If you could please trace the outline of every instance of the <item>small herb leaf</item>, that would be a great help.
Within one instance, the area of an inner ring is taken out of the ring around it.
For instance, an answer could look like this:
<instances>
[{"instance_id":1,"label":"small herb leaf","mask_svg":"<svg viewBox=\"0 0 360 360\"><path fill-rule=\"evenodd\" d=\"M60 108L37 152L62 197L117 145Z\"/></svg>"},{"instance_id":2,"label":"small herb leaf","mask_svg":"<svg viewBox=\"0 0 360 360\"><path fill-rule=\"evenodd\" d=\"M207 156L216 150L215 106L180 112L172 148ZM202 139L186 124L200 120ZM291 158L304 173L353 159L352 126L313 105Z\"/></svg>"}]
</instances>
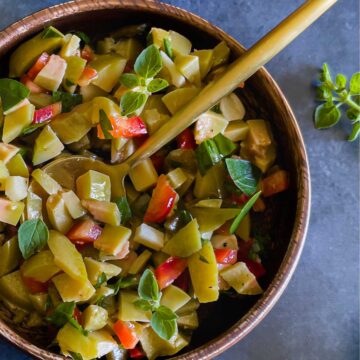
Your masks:
<instances>
[{"instance_id":1,"label":"small herb leaf","mask_svg":"<svg viewBox=\"0 0 360 360\"><path fill-rule=\"evenodd\" d=\"M153 309L153 307L149 301L141 299L137 300L134 303L135 306L144 311L149 311Z\"/></svg>"},{"instance_id":2,"label":"small herb leaf","mask_svg":"<svg viewBox=\"0 0 360 360\"><path fill-rule=\"evenodd\" d=\"M238 188L247 195L249 196L255 193L261 175L261 171L254 165L250 161L239 159L229 158L225 160L228 172L233 181Z\"/></svg>"},{"instance_id":3,"label":"small herb leaf","mask_svg":"<svg viewBox=\"0 0 360 360\"><path fill-rule=\"evenodd\" d=\"M122 196L115 199L114 200L120 212L121 216L121 224L125 224L131 219L132 215L131 209L126 196Z\"/></svg>"},{"instance_id":4,"label":"small herb leaf","mask_svg":"<svg viewBox=\"0 0 360 360\"><path fill-rule=\"evenodd\" d=\"M170 340L177 332L177 327L176 317L175 313L175 318L169 319L169 313L164 311L159 311L160 307L153 314L151 320L151 326L156 333L162 338L166 340ZM169 308L168 311L172 312Z\"/></svg>"},{"instance_id":5,"label":"small herb leaf","mask_svg":"<svg viewBox=\"0 0 360 360\"><path fill-rule=\"evenodd\" d=\"M230 233L233 234L235 233L241 222L246 215L250 210L260 196L261 195L261 191L260 191L256 193L245 203L245 204L243 208L241 209L239 213L233 221L230 227Z\"/></svg>"},{"instance_id":6,"label":"small herb leaf","mask_svg":"<svg viewBox=\"0 0 360 360\"><path fill-rule=\"evenodd\" d=\"M73 352L69 352L69 354L72 358L74 360L83 360L82 356L81 355L81 354Z\"/></svg>"},{"instance_id":7,"label":"small herb leaf","mask_svg":"<svg viewBox=\"0 0 360 360\"><path fill-rule=\"evenodd\" d=\"M360 94L360 72L357 72L352 75L350 82L350 90L351 94L357 95Z\"/></svg>"},{"instance_id":8,"label":"small herb leaf","mask_svg":"<svg viewBox=\"0 0 360 360\"><path fill-rule=\"evenodd\" d=\"M80 38L83 43L87 45L89 45L91 43L91 39L90 38L87 34L81 31L73 31L72 33Z\"/></svg>"},{"instance_id":9,"label":"small herb leaf","mask_svg":"<svg viewBox=\"0 0 360 360\"><path fill-rule=\"evenodd\" d=\"M135 72L139 75L145 78L151 78L156 76L162 67L162 61L160 53L158 49L155 45L150 45L140 53L135 62L134 67Z\"/></svg>"},{"instance_id":10,"label":"small herb leaf","mask_svg":"<svg viewBox=\"0 0 360 360\"><path fill-rule=\"evenodd\" d=\"M18 81L12 79L8 79L0 79L0 95L2 106L3 111L5 112L21 102L30 95L30 90L24 85Z\"/></svg>"},{"instance_id":11,"label":"small herb leaf","mask_svg":"<svg viewBox=\"0 0 360 360\"><path fill-rule=\"evenodd\" d=\"M81 104L83 99L81 94L72 94L59 91L55 91L54 93L53 91L52 98L54 102L56 102L61 101L62 105L62 111L65 112L69 112L77 105Z\"/></svg>"},{"instance_id":12,"label":"small herb leaf","mask_svg":"<svg viewBox=\"0 0 360 360\"><path fill-rule=\"evenodd\" d=\"M21 224L18 231L18 235L19 247L21 252L24 259L27 259L37 251L44 247L48 241L49 233L48 229L45 223L40 219L34 219L28 220Z\"/></svg>"},{"instance_id":13,"label":"small herb leaf","mask_svg":"<svg viewBox=\"0 0 360 360\"><path fill-rule=\"evenodd\" d=\"M205 263L209 264L209 261L202 255L200 255L199 258L199 260Z\"/></svg>"},{"instance_id":14,"label":"small herb leaf","mask_svg":"<svg viewBox=\"0 0 360 360\"><path fill-rule=\"evenodd\" d=\"M127 91L121 98L120 107L121 105L122 115L126 116L133 113L137 110L141 108L146 102L148 97L146 94L139 92L131 91Z\"/></svg>"},{"instance_id":15,"label":"small herb leaf","mask_svg":"<svg viewBox=\"0 0 360 360\"><path fill-rule=\"evenodd\" d=\"M344 90L346 88L347 80L346 76L342 74L337 74L336 77L336 81L335 79L337 89L335 90L339 91Z\"/></svg>"},{"instance_id":16,"label":"small herb leaf","mask_svg":"<svg viewBox=\"0 0 360 360\"><path fill-rule=\"evenodd\" d=\"M131 287L137 284L137 281L135 276L127 276L129 277L120 278L116 283L107 285L108 287L114 290L114 295L117 295L120 289Z\"/></svg>"},{"instance_id":17,"label":"small herb leaf","mask_svg":"<svg viewBox=\"0 0 360 360\"><path fill-rule=\"evenodd\" d=\"M107 281L106 273L105 275L105 273L101 273L101 274L98 278L96 284L94 285L95 289L101 288L99 287Z\"/></svg>"},{"instance_id":18,"label":"small herb leaf","mask_svg":"<svg viewBox=\"0 0 360 360\"><path fill-rule=\"evenodd\" d=\"M170 309L168 307L161 305L156 309L156 313L157 311L158 315L160 315L162 319L167 320L176 320L178 316Z\"/></svg>"},{"instance_id":19,"label":"small herb leaf","mask_svg":"<svg viewBox=\"0 0 360 360\"><path fill-rule=\"evenodd\" d=\"M99 115L100 121L100 125L102 132L103 130L104 138L107 139L112 139L113 137L110 133L113 129L112 125L104 110L100 109Z\"/></svg>"},{"instance_id":20,"label":"small herb leaf","mask_svg":"<svg viewBox=\"0 0 360 360\"><path fill-rule=\"evenodd\" d=\"M142 275L140 279L138 290L138 291L140 298L148 301L152 301L156 302L160 300L161 293L160 292L159 287L153 272L151 270L147 269L146 269Z\"/></svg>"},{"instance_id":21,"label":"small herb leaf","mask_svg":"<svg viewBox=\"0 0 360 360\"><path fill-rule=\"evenodd\" d=\"M174 55L173 57L173 52L172 45L170 39L166 38L165 37L163 41L165 53L167 54L170 59L173 59Z\"/></svg>"},{"instance_id":22,"label":"small herb leaf","mask_svg":"<svg viewBox=\"0 0 360 360\"><path fill-rule=\"evenodd\" d=\"M140 85L140 81L139 77L135 74L129 73L125 73L120 76L120 83L127 88L132 89Z\"/></svg>"},{"instance_id":23,"label":"small herb leaf","mask_svg":"<svg viewBox=\"0 0 360 360\"><path fill-rule=\"evenodd\" d=\"M166 80L159 78L155 78L157 79L150 80L152 81L148 84L147 89L150 93L155 93L164 89L169 86L168 82Z\"/></svg>"},{"instance_id":24,"label":"small herb leaf","mask_svg":"<svg viewBox=\"0 0 360 360\"><path fill-rule=\"evenodd\" d=\"M359 137L360 133L360 122L358 122L354 124L353 127L352 131L348 138L348 142L349 141L351 142L354 141Z\"/></svg>"},{"instance_id":25,"label":"small herb leaf","mask_svg":"<svg viewBox=\"0 0 360 360\"><path fill-rule=\"evenodd\" d=\"M322 104L317 107L315 111L315 127L318 129L328 128L333 126L339 121L341 117L341 113L339 109L334 105Z\"/></svg>"}]
</instances>

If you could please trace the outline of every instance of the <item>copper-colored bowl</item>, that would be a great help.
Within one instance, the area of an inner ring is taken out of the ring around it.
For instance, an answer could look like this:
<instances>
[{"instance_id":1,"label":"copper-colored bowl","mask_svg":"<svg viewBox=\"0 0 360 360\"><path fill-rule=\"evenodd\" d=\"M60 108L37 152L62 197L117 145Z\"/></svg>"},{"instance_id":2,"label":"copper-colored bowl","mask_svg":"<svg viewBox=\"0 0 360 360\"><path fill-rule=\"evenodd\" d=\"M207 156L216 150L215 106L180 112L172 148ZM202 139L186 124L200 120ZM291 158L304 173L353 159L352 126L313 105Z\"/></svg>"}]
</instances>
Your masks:
<instances>
[{"instance_id":1,"label":"copper-colored bowl","mask_svg":"<svg viewBox=\"0 0 360 360\"><path fill-rule=\"evenodd\" d=\"M291 182L291 189L271 200L266 213L259 219L259 223L266 224L273 239L273 245L269 255L265 260L265 265L268 271L260 284L267 290L260 298L246 297L238 299L224 296L219 302L203 306L201 312L204 319L199 329L195 332L190 347L173 359L193 360L209 359L218 355L248 334L266 315L277 301L287 285L297 265L305 239L309 217L310 195L310 183L308 163L302 137L294 116L287 101L276 83L265 69L261 69L247 81L245 89L241 91L240 95L247 109L247 118L262 117L271 121L275 138L278 144L280 163L290 172ZM17 45L39 31L45 26L51 24L63 30L81 29L93 34L106 33L125 24L146 22L151 25L177 30L190 38L196 48L212 47L220 40L225 40L232 50L233 57L237 57L245 50L238 42L218 28L199 17L184 10L154 1L130 0L81 0L51 7L31 15L12 25L0 33L0 69L7 69L8 56ZM30 354L44 360L64 358L60 355L47 351L35 332L15 325L6 309L0 306L0 335Z\"/></svg>"}]
</instances>

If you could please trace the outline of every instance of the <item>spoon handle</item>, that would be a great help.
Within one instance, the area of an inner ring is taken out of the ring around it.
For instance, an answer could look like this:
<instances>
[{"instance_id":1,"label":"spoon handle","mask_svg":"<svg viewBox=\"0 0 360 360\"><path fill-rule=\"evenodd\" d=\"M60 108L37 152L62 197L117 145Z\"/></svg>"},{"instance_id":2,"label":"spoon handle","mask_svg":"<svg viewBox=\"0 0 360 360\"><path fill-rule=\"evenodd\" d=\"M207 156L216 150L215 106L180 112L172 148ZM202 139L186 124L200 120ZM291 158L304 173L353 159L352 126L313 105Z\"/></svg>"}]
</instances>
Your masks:
<instances>
[{"instance_id":1,"label":"spoon handle","mask_svg":"<svg viewBox=\"0 0 360 360\"><path fill-rule=\"evenodd\" d=\"M238 87L239 83L246 80L258 70L262 66L269 61L291 42L316 20L334 4L338 0L308 0L287 18L284 20L237 59L219 78L206 86L200 93L178 112L154 134L131 156L126 161L130 166L138 161L149 157L173 139L196 120L196 118L220 101L225 96Z\"/></svg>"}]
</instances>

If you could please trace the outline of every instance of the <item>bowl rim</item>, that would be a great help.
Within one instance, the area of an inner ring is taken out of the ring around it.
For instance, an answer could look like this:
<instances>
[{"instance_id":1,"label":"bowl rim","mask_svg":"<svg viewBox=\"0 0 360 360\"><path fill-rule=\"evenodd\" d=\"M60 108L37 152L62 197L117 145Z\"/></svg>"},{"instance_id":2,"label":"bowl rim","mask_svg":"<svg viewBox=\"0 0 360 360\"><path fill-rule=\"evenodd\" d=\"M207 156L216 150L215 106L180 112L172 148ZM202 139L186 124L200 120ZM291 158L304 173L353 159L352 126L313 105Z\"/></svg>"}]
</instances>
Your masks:
<instances>
[{"instance_id":1,"label":"bowl rim","mask_svg":"<svg viewBox=\"0 0 360 360\"><path fill-rule=\"evenodd\" d=\"M243 338L257 326L265 317L276 303L286 288L297 266L305 241L309 222L311 198L311 188L309 164L303 138L295 116L287 100L277 84L266 69L263 67L258 71L264 81L270 85L282 108L284 113L293 127L300 156L299 162L301 163L297 173L299 187L297 197L297 204L294 224L289 244L284 257L276 274L261 298L254 304L248 312L231 327L221 335L203 345L184 354L173 357L174 360L204 360L214 358L232 346ZM157 13L165 13L167 17L172 17L182 21L190 22L195 26L224 40L234 49L239 52L244 52L245 48L223 30L197 15L178 7L153 0L76 0L65 3L61 3L38 11L12 24L0 32L0 44L1 54L5 53L17 44L24 34L33 33L56 20L78 13L111 9L115 8L119 9ZM4 321L0 320L0 335L8 341L29 354L40 359L49 360L56 360L65 359L65 357L40 348L26 340L9 327Z\"/></svg>"}]
</instances>

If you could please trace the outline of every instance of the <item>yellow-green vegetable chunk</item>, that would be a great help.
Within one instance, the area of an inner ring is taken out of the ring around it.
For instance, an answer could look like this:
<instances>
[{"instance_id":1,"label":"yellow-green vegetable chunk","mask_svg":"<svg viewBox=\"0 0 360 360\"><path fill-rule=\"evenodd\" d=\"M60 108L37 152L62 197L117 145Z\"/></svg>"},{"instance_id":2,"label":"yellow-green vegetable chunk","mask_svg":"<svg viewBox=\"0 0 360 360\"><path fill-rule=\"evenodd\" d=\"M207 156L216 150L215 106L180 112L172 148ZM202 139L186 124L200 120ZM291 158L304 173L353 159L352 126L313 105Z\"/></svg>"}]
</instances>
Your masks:
<instances>
[{"instance_id":1,"label":"yellow-green vegetable chunk","mask_svg":"<svg viewBox=\"0 0 360 360\"><path fill-rule=\"evenodd\" d=\"M106 326L108 318L108 314L107 310L102 307L95 305L89 305L85 310L82 315L83 326L85 330L89 331L93 331L101 329L105 326Z\"/></svg>"},{"instance_id":2,"label":"yellow-green vegetable chunk","mask_svg":"<svg viewBox=\"0 0 360 360\"><path fill-rule=\"evenodd\" d=\"M169 285L169 286L162 290L162 295L161 299L160 304L167 307L173 311L175 312L181 308L187 303L189 302L191 298L188 294L178 287L173 285Z\"/></svg>"},{"instance_id":3,"label":"yellow-green vegetable chunk","mask_svg":"<svg viewBox=\"0 0 360 360\"><path fill-rule=\"evenodd\" d=\"M20 176L26 178L30 177L29 176L29 170L21 154L16 154L7 164L6 166L11 176Z\"/></svg>"},{"instance_id":4,"label":"yellow-green vegetable chunk","mask_svg":"<svg viewBox=\"0 0 360 360\"><path fill-rule=\"evenodd\" d=\"M3 244L0 248L0 260L1 258L0 267L0 276L1 276L5 275L11 271L13 271L19 264L21 258L21 254L19 249L18 240L16 236L10 239Z\"/></svg>"},{"instance_id":5,"label":"yellow-green vegetable chunk","mask_svg":"<svg viewBox=\"0 0 360 360\"><path fill-rule=\"evenodd\" d=\"M151 160L149 159L145 159L134 166L130 170L129 175L132 182L134 186L137 191L144 191L155 185L158 179L158 175Z\"/></svg>"},{"instance_id":6,"label":"yellow-green vegetable chunk","mask_svg":"<svg viewBox=\"0 0 360 360\"><path fill-rule=\"evenodd\" d=\"M59 194L51 195L47 198L46 204L47 214L50 222L53 228L64 234L65 234L69 231L73 224L72 218L65 205L65 203L60 193Z\"/></svg>"},{"instance_id":7,"label":"yellow-green vegetable chunk","mask_svg":"<svg viewBox=\"0 0 360 360\"><path fill-rule=\"evenodd\" d=\"M86 268L89 280L94 285L96 284L99 278L103 273L106 275L106 279L108 280L115 276L119 275L121 271L121 268L113 264L105 262L101 262L93 259L89 257L85 258L84 257L84 261Z\"/></svg>"},{"instance_id":8,"label":"yellow-green vegetable chunk","mask_svg":"<svg viewBox=\"0 0 360 360\"><path fill-rule=\"evenodd\" d=\"M116 204L111 202L95 200L91 199L92 200L82 200L82 206L90 212L96 220L103 222L112 226L116 226L120 225L121 215L118 208Z\"/></svg>"},{"instance_id":9,"label":"yellow-green vegetable chunk","mask_svg":"<svg viewBox=\"0 0 360 360\"><path fill-rule=\"evenodd\" d=\"M76 182L77 194L80 199L84 200L89 199L93 199L103 201L110 201L111 195L111 184L109 176L93 170L89 170L89 171L77 178Z\"/></svg>"},{"instance_id":10,"label":"yellow-green vegetable chunk","mask_svg":"<svg viewBox=\"0 0 360 360\"><path fill-rule=\"evenodd\" d=\"M23 202L16 201L12 201L4 198L0 198L0 222L3 222L7 224L14 225L15 227L19 221L23 213L24 209L25 206Z\"/></svg>"},{"instance_id":11,"label":"yellow-green vegetable chunk","mask_svg":"<svg viewBox=\"0 0 360 360\"><path fill-rule=\"evenodd\" d=\"M123 226L113 226L106 224L100 236L94 243L94 247L102 251L107 254L112 255L116 255L120 253L123 249L123 248L127 243L130 238L131 234L131 230Z\"/></svg>"},{"instance_id":12,"label":"yellow-green vegetable chunk","mask_svg":"<svg viewBox=\"0 0 360 360\"><path fill-rule=\"evenodd\" d=\"M56 194L61 190L61 186L52 178L42 170L40 169L35 169L31 174L34 180L44 189L47 194L52 195Z\"/></svg>"},{"instance_id":13,"label":"yellow-green vegetable chunk","mask_svg":"<svg viewBox=\"0 0 360 360\"><path fill-rule=\"evenodd\" d=\"M77 195L72 191L71 190L62 193L61 196L65 204L65 206L70 215L73 219L77 219L81 217L86 214L86 211L81 204L81 202Z\"/></svg>"},{"instance_id":14,"label":"yellow-green vegetable chunk","mask_svg":"<svg viewBox=\"0 0 360 360\"><path fill-rule=\"evenodd\" d=\"M136 229L134 237L134 241L147 247L158 251L159 250L163 247L164 243L164 233L144 223L143 223Z\"/></svg>"},{"instance_id":15,"label":"yellow-green vegetable chunk","mask_svg":"<svg viewBox=\"0 0 360 360\"><path fill-rule=\"evenodd\" d=\"M120 291L119 296L119 307L118 318L123 321L132 321L149 322L151 318L151 311L145 311L135 306L134 302L140 299L136 292L132 291L124 290L125 291Z\"/></svg>"}]
</instances>

